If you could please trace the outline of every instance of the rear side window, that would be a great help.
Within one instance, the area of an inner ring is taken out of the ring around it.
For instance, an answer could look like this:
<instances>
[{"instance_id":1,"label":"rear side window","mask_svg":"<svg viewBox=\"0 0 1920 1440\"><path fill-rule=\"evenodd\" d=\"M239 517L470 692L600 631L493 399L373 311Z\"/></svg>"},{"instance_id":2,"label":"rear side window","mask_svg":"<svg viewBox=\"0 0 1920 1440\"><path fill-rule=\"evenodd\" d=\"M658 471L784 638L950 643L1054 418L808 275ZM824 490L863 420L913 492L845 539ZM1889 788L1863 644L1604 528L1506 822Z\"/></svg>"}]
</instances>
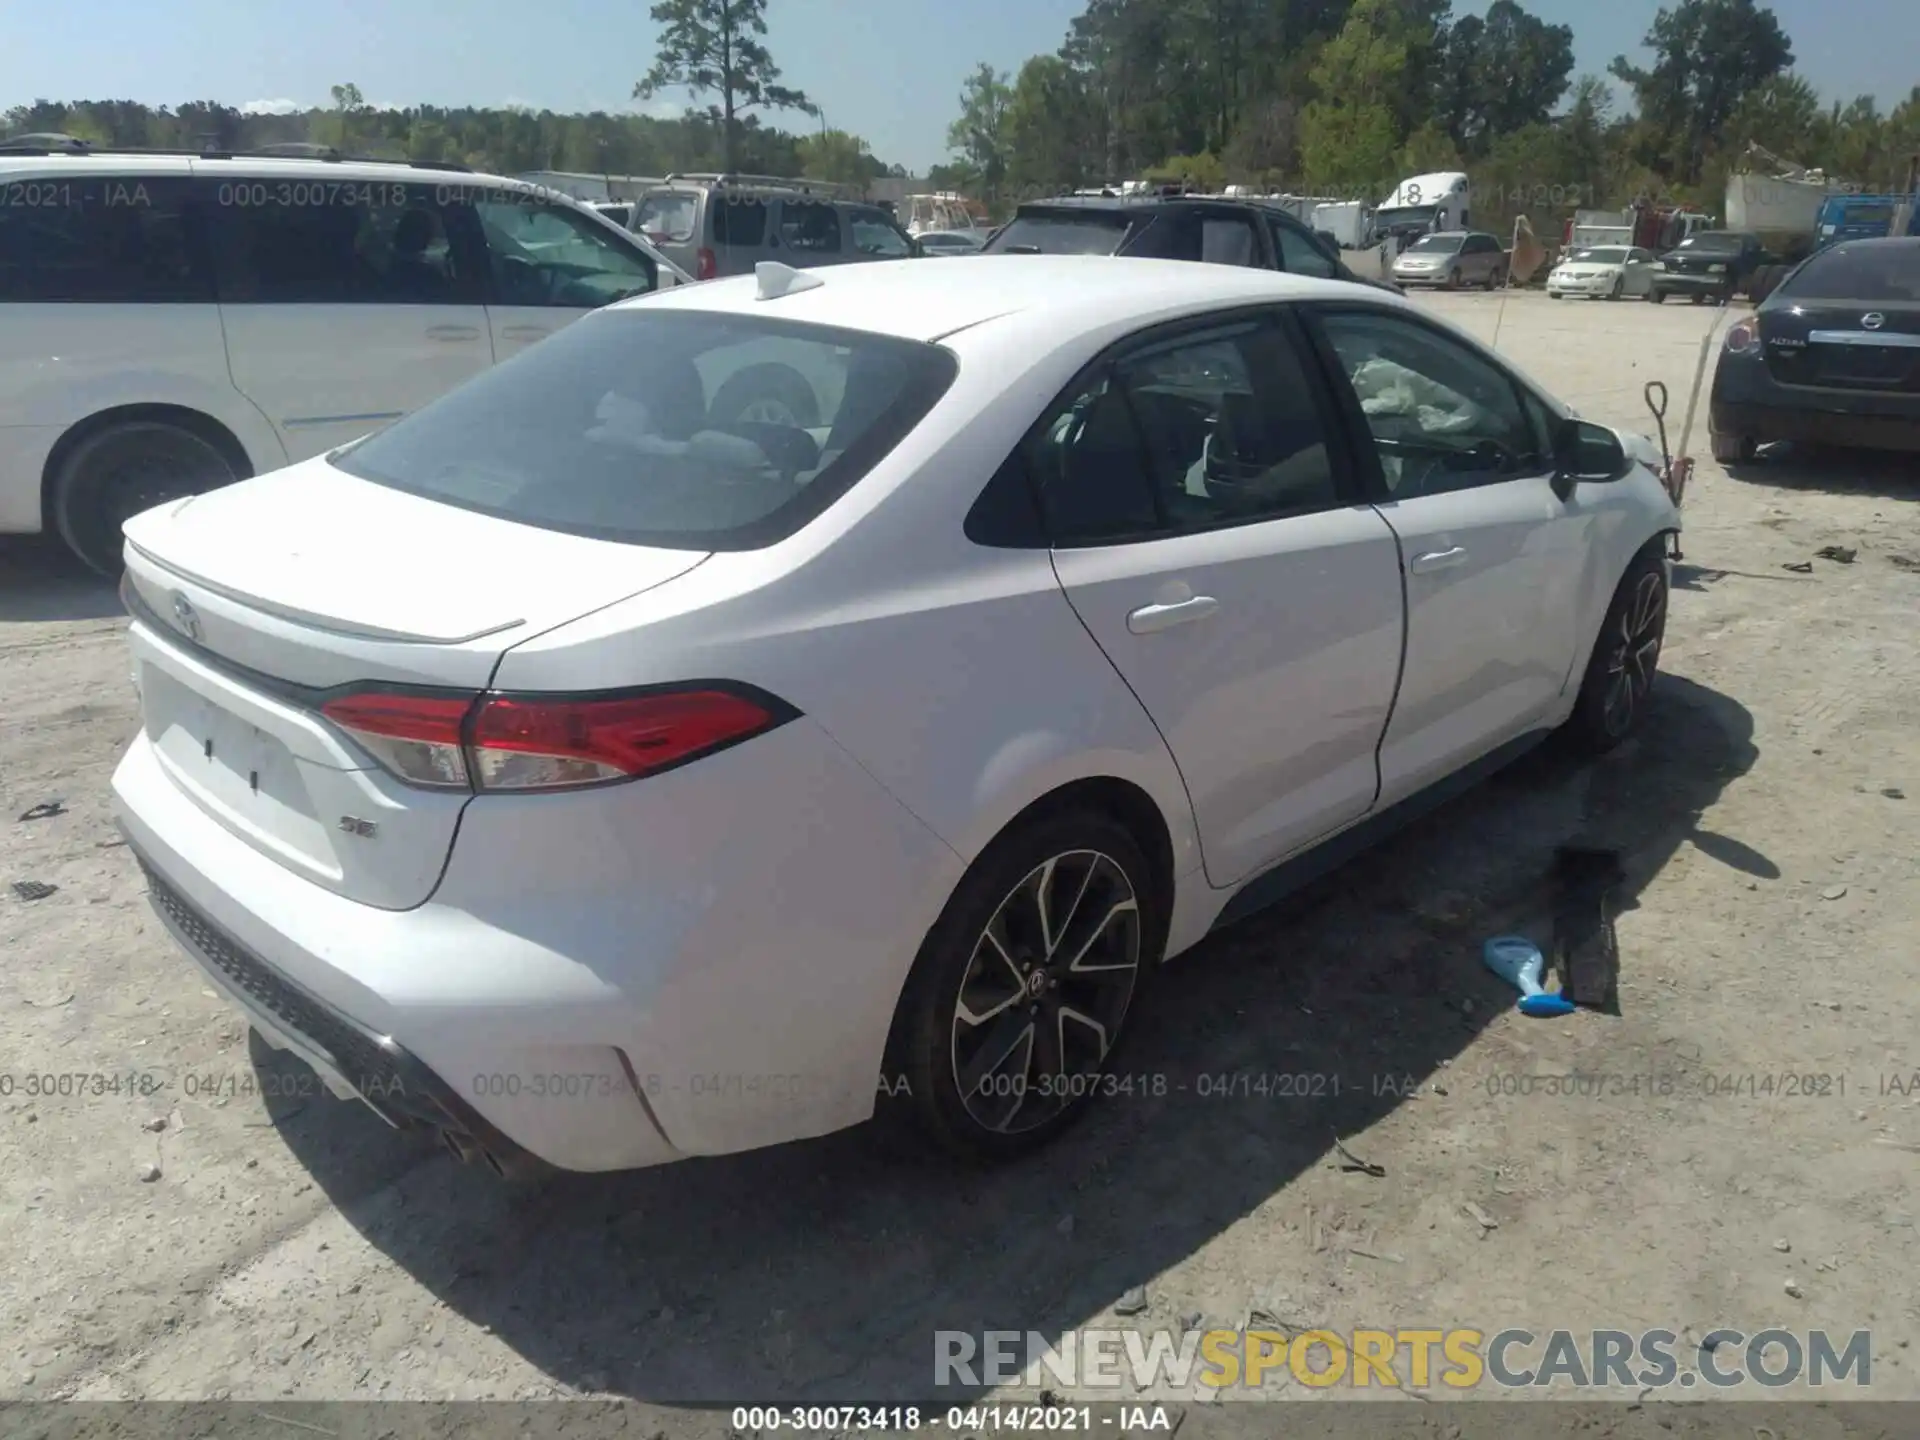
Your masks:
<instances>
[{"instance_id":1,"label":"rear side window","mask_svg":"<svg viewBox=\"0 0 1920 1440\"><path fill-rule=\"evenodd\" d=\"M1082 214L1058 213L1020 214L994 235L984 248L987 253L1085 254L1111 255L1117 251L1128 234L1130 220L1125 214L1090 212Z\"/></svg>"},{"instance_id":2,"label":"rear side window","mask_svg":"<svg viewBox=\"0 0 1920 1440\"><path fill-rule=\"evenodd\" d=\"M0 301L161 303L212 301L214 292L200 241L199 216L190 181L183 178L87 176L40 180L0 179Z\"/></svg>"},{"instance_id":3,"label":"rear side window","mask_svg":"<svg viewBox=\"0 0 1920 1440\"><path fill-rule=\"evenodd\" d=\"M1807 297L1857 301L1870 304L1920 303L1920 242L1910 241L1888 245L1840 246L1816 255L1794 271L1776 292Z\"/></svg>"},{"instance_id":4,"label":"rear side window","mask_svg":"<svg viewBox=\"0 0 1920 1440\"><path fill-rule=\"evenodd\" d=\"M696 196L691 193L677 192L660 192L647 196L639 205L633 227L656 243L684 243L692 239L696 216Z\"/></svg>"},{"instance_id":5,"label":"rear side window","mask_svg":"<svg viewBox=\"0 0 1920 1440\"><path fill-rule=\"evenodd\" d=\"M1127 247L1127 254L1184 261L1261 267L1262 262L1255 230L1245 217L1187 211L1161 214L1137 241Z\"/></svg>"},{"instance_id":6,"label":"rear side window","mask_svg":"<svg viewBox=\"0 0 1920 1440\"><path fill-rule=\"evenodd\" d=\"M591 315L332 458L342 470L376 483L529 525L622 542L685 549L754 549L777 542L823 511L893 449L945 392L958 368L950 353L930 344L763 318L640 306Z\"/></svg>"},{"instance_id":7,"label":"rear side window","mask_svg":"<svg viewBox=\"0 0 1920 1440\"><path fill-rule=\"evenodd\" d=\"M832 205L818 202L782 200L779 222L781 243L789 249L805 255L838 253L841 249L840 224L839 214Z\"/></svg>"},{"instance_id":8,"label":"rear side window","mask_svg":"<svg viewBox=\"0 0 1920 1440\"><path fill-rule=\"evenodd\" d=\"M717 246L762 247L766 242L769 206L765 200L754 197L720 198L716 196L711 203L713 241Z\"/></svg>"},{"instance_id":9,"label":"rear side window","mask_svg":"<svg viewBox=\"0 0 1920 1440\"><path fill-rule=\"evenodd\" d=\"M294 303L471 304L483 298L483 282L478 263L449 233L455 210L441 205L434 187L383 182L330 181L324 177L240 177L196 182L207 200L220 299L232 303Z\"/></svg>"}]
</instances>

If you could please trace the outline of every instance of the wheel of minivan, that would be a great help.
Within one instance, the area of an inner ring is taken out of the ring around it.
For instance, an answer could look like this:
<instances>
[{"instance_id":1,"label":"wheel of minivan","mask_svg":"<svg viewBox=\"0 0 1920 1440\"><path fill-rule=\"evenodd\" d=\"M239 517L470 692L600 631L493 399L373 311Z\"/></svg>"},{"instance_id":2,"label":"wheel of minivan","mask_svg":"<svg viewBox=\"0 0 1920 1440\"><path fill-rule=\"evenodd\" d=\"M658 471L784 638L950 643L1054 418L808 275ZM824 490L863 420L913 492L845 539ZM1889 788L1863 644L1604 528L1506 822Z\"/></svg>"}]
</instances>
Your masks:
<instances>
[{"instance_id":1,"label":"wheel of minivan","mask_svg":"<svg viewBox=\"0 0 1920 1440\"><path fill-rule=\"evenodd\" d=\"M974 862L920 949L896 1012L883 1084L883 1108L914 1120L924 1136L966 1159L1004 1159L1038 1147L1074 1121L1096 1093L1145 975L1162 956L1167 922L1147 861L1127 828L1098 811L1072 811L1039 820L1003 835Z\"/></svg>"},{"instance_id":2,"label":"wheel of minivan","mask_svg":"<svg viewBox=\"0 0 1920 1440\"><path fill-rule=\"evenodd\" d=\"M709 407L710 422L723 425L744 421L812 428L819 424L818 401L810 384L792 367L777 363L752 365L728 379Z\"/></svg>"},{"instance_id":3,"label":"wheel of minivan","mask_svg":"<svg viewBox=\"0 0 1920 1440\"><path fill-rule=\"evenodd\" d=\"M88 566L105 575L117 575L122 567L122 526L127 519L158 504L217 488L240 478L228 458L208 440L178 425L155 421L135 421L106 428L82 441L65 459L53 481L49 507L54 528L71 550Z\"/></svg>"},{"instance_id":4,"label":"wheel of minivan","mask_svg":"<svg viewBox=\"0 0 1920 1440\"><path fill-rule=\"evenodd\" d=\"M1668 606L1668 576L1659 541L1644 548L1627 569L1602 621L1567 731L1578 747L1593 755L1607 752L1621 743L1642 725L1663 642Z\"/></svg>"}]
</instances>

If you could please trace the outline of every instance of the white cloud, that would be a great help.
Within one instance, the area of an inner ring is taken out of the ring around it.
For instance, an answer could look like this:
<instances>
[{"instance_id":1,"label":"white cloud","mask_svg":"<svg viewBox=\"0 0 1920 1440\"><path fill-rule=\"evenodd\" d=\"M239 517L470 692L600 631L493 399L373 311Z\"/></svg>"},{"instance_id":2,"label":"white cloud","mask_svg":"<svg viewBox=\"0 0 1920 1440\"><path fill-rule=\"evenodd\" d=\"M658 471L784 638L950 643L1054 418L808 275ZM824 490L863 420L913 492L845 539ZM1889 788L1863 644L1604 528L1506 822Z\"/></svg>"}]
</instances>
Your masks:
<instances>
[{"instance_id":1,"label":"white cloud","mask_svg":"<svg viewBox=\"0 0 1920 1440\"><path fill-rule=\"evenodd\" d=\"M239 107L241 113L249 115L284 115L297 113L304 108L295 100L283 98L247 101Z\"/></svg>"},{"instance_id":2,"label":"white cloud","mask_svg":"<svg viewBox=\"0 0 1920 1440\"><path fill-rule=\"evenodd\" d=\"M639 106L639 112L644 115L661 119L678 119L692 103L686 98L675 99L663 96L657 96Z\"/></svg>"}]
</instances>

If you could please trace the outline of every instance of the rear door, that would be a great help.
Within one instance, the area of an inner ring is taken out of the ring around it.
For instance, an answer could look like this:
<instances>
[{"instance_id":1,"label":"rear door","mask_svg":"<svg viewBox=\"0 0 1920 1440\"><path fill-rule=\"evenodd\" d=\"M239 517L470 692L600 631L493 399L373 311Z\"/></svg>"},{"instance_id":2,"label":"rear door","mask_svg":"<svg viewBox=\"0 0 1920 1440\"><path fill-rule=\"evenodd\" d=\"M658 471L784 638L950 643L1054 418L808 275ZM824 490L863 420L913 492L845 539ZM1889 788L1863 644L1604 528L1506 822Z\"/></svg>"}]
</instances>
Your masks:
<instances>
[{"instance_id":1,"label":"rear door","mask_svg":"<svg viewBox=\"0 0 1920 1440\"><path fill-rule=\"evenodd\" d=\"M453 243L451 212L434 185L292 173L247 176L207 163L195 183L204 201L232 384L271 422L292 461L320 454L404 415L489 368L493 361L478 258Z\"/></svg>"},{"instance_id":2,"label":"rear door","mask_svg":"<svg viewBox=\"0 0 1920 1440\"><path fill-rule=\"evenodd\" d=\"M1551 415L1484 352L1403 310L1341 305L1310 307L1309 318L1323 338L1326 361L1344 380L1350 425L1373 440L1369 466L1381 514L1398 537L1406 584L1406 656L1398 694L1380 753L1381 805L1392 804L1541 724L1559 702L1578 647L1578 603L1585 581L1595 509L1578 491L1564 502L1552 490Z\"/></svg>"},{"instance_id":3,"label":"rear door","mask_svg":"<svg viewBox=\"0 0 1920 1440\"><path fill-rule=\"evenodd\" d=\"M487 259L488 283L486 312L495 356L502 362L599 306L659 288L659 267L642 249L584 212L535 193L502 188L474 191L471 209Z\"/></svg>"},{"instance_id":4,"label":"rear door","mask_svg":"<svg viewBox=\"0 0 1920 1440\"><path fill-rule=\"evenodd\" d=\"M1030 440L1024 454L1055 544L1055 570L1075 611L1165 735L1194 805L1207 877L1227 887L1366 813L1377 792L1376 751L1391 708L1401 652L1402 602L1397 550L1390 527L1351 491L1352 466L1286 315L1256 312L1148 333L1076 382Z\"/></svg>"}]
</instances>

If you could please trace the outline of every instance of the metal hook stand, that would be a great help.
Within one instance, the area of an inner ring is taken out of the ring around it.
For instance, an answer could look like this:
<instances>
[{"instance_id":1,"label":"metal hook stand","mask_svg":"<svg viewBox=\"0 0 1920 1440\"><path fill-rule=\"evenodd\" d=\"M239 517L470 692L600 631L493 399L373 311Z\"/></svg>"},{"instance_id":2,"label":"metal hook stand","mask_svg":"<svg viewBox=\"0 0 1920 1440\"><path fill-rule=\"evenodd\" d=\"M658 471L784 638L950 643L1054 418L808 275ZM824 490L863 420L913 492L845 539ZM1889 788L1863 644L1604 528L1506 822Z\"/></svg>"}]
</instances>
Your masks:
<instances>
[{"instance_id":1,"label":"metal hook stand","mask_svg":"<svg viewBox=\"0 0 1920 1440\"><path fill-rule=\"evenodd\" d=\"M1664 383L1654 379L1645 385L1643 395L1656 423L1663 461L1661 480L1676 507L1680 506L1693 466L1692 458L1684 455L1676 457L1671 453L1665 423L1670 396ZM1675 561L1683 559L1676 534L1670 537L1670 558Z\"/></svg>"}]
</instances>

